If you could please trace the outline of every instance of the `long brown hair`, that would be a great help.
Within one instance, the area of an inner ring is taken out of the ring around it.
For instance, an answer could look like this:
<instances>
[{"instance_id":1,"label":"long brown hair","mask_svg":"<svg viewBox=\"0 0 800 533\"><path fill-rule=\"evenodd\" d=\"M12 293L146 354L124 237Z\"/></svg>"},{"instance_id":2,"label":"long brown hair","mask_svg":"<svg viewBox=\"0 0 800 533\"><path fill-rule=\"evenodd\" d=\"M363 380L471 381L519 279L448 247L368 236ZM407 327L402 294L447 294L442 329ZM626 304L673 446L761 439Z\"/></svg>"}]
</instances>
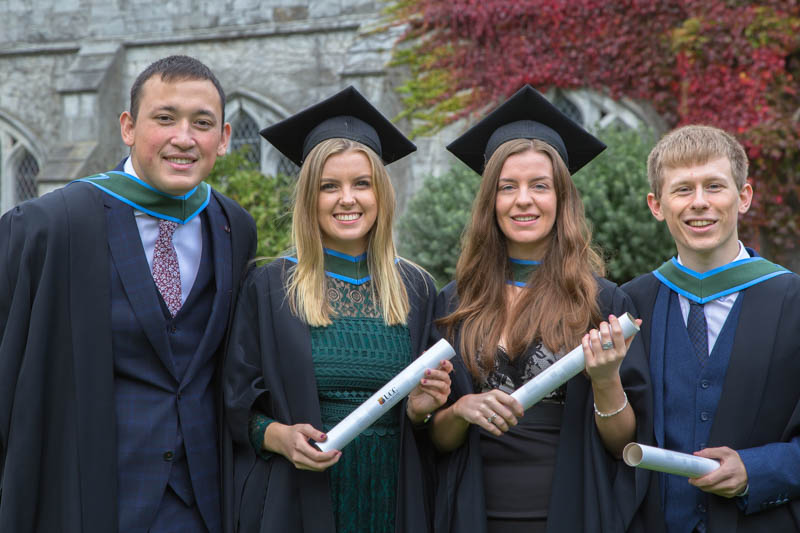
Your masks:
<instances>
[{"instance_id":1,"label":"long brown hair","mask_svg":"<svg viewBox=\"0 0 800 533\"><path fill-rule=\"evenodd\" d=\"M333 155L354 151L363 153L369 160L372 172L372 186L376 197L378 210L376 220L368 235L368 266L372 279L372 289L381 309L385 323L391 325L406 323L410 307L407 292L395 263L396 252L392 236L392 230L395 205L394 189L382 161L371 149L358 142L341 138L333 138L321 142L310 151L302 167L296 188L292 224L292 240L298 263L293 266L287 289L290 307L294 314L312 326L330 326L333 312L327 300L322 238L318 217L318 202L321 178L325 162Z\"/></svg>"},{"instance_id":2,"label":"long brown hair","mask_svg":"<svg viewBox=\"0 0 800 533\"><path fill-rule=\"evenodd\" d=\"M462 251L456 268L456 279L459 302L455 312L437 321L452 341L460 328L460 350L467 366L476 378L493 368L498 344L504 332L507 353L512 357L520 356L534 340L539 339L554 353L573 348L589 328L600 321L600 313L596 298L598 290L594 275L604 275L604 265L599 255L591 247L591 233L585 218L584 209L577 190L562 159L551 146L539 140L515 139L502 144L490 158L485 168L479 192L473 204L471 220L462 239ZM495 204L500 174L507 157L529 151L540 152L549 158L553 167L554 186L557 197L556 217L549 244L540 266L532 275L510 310L507 305L506 280L511 278L507 257L506 239L497 222Z\"/></svg>"}]
</instances>

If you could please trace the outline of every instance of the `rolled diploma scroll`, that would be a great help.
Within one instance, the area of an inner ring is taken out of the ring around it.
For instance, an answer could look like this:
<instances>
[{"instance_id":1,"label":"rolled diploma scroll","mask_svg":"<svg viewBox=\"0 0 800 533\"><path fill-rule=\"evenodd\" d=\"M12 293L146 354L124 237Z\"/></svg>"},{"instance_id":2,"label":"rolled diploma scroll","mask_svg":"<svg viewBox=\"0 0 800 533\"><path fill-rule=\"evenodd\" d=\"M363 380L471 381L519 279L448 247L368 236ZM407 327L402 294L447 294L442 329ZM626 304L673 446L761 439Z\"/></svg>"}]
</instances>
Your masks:
<instances>
[{"instance_id":1,"label":"rolled diploma scroll","mask_svg":"<svg viewBox=\"0 0 800 533\"><path fill-rule=\"evenodd\" d=\"M721 463L712 459L640 444L633 442L626 445L623 451L623 460L627 465L651 470L693 478L700 477L718 468Z\"/></svg>"},{"instance_id":2,"label":"rolled diploma scroll","mask_svg":"<svg viewBox=\"0 0 800 533\"><path fill-rule=\"evenodd\" d=\"M419 383L426 369L438 367L440 361L451 358L456 354L452 347L446 340L442 339L428 349L401 372L358 407L327 433L327 439L323 442L313 442L315 446L323 452L335 449L340 450L410 393Z\"/></svg>"},{"instance_id":3,"label":"rolled diploma scroll","mask_svg":"<svg viewBox=\"0 0 800 533\"><path fill-rule=\"evenodd\" d=\"M554 363L510 395L521 403L522 407L526 410L535 404L579 373L584 370L585 366L583 347L580 345ZM636 334L639 330L632 315L626 313L618 318L624 338L628 338Z\"/></svg>"}]
</instances>

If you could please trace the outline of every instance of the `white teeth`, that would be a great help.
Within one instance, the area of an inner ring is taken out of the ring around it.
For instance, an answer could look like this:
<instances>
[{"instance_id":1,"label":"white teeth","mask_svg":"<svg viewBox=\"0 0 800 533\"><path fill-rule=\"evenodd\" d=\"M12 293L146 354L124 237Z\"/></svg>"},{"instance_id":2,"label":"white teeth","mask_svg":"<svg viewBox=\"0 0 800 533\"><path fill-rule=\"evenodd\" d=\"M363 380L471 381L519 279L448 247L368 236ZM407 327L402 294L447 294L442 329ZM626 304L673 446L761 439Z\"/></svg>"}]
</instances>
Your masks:
<instances>
[{"instance_id":1,"label":"white teeth","mask_svg":"<svg viewBox=\"0 0 800 533\"><path fill-rule=\"evenodd\" d=\"M688 222L688 226L689 225L693 227L703 227L708 226L713 224L713 221L703 220L693 220Z\"/></svg>"},{"instance_id":2,"label":"white teeth","mask_svg":"<svg viewBox=\"0 0 800 533\"><path fill-rule=\"evenodd\" d=\"M192 160L191 159L183 158L168 158L168 161L178 164L188 164L192 162Z\"/></svg>"},{"instance_id":3,"label":"white teeth","mask_svg":"<svg viewBox=\"0 0 800 533\"><path fill-rule=\"evenodd\" d=\"M515 216L517 217L512 217L514 220L522 222L535 220L538 217L530 216Z\"/></svg>"},{"instance_id":4,"label":"white teeth","mask_svg":"<svg viewBox=\"0 0 800 533\"><path fill-rule=\"evenodd\" d=\"M334 215L337 220L344 221L350 221L355 220L360 217L360 214L355 213L353 214L340 214Z\"/></svg>"}]
</instances>

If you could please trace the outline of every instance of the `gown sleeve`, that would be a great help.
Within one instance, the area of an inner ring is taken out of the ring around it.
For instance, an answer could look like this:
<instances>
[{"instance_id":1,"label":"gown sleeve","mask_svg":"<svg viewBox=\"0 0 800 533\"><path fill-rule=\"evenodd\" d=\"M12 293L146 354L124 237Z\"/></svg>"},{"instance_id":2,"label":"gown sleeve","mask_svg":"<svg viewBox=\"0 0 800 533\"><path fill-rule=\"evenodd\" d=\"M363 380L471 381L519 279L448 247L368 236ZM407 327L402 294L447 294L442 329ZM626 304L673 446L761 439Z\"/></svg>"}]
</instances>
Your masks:
<instances>
[{"instance_id":1,"label":"gown sleeve","mask_svg":"<svg viewBox=\"0 0 800 533\"><path fill-rule=\"evenodd\" d=\"M268 419L270 414L268 410L269 388L263 376L262 368L261 329L264 324L272 324L269 315L269 306L261 304L263 292L268 284L265 269L252 270L242 286L232 324L228 344L223 379L224 400L228 422L234 441L251 446L251 417L259 413ZM259 445L256 451L261 451Z\"/></svg>"}]
</instances>

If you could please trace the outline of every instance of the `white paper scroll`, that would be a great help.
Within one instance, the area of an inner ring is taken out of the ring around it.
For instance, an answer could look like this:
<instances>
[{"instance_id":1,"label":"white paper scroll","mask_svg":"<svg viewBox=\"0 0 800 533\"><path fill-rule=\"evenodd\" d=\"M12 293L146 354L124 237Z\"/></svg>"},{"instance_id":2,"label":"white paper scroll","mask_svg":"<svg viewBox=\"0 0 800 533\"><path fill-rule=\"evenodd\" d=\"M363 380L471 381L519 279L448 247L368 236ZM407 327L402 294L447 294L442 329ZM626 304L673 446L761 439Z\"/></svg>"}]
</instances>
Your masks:
<instances>
[{"instance_id":1,"label":"white paper scroll","mask_svg":"<svg viewBox=\"0 0 800 533\"><path fill-rule=\"evenodd\" d=\"M419 383L426 369L433 368L438 368L440 361L451 358L456 354L452 347L446 340L442 339L435 344L422 354L400 373L380 389L327 433L327 439L323 442L313 443L323 452L335 449L340 450L410 393Z\"/></svg>"},{"instance_id":2,"label":"white paper scroll","mask_svg":"<svg viewBox=\"0 0 800 533\"><path fill-rule=\"evenodd\" d=\"M521 406L526 410L585 369L583 346L578 346L514 392L511 396L520 402ZM626 339L636 334L640 330L631 314L625 313L619 320L623 335Z\"/></svg>"},{"instance_id":3,"label":"white paper scroll","mask_svg":"<svg viewBox=\"0 0 800 533\"><path fill-rule=\"evenodd\" d=\"M700 477L718 468L721 463L712 459L640 444L633 442L626 445L623 451L623 460L627 465L651 470L693 478Z\"/></svg>"}]
</instances>

